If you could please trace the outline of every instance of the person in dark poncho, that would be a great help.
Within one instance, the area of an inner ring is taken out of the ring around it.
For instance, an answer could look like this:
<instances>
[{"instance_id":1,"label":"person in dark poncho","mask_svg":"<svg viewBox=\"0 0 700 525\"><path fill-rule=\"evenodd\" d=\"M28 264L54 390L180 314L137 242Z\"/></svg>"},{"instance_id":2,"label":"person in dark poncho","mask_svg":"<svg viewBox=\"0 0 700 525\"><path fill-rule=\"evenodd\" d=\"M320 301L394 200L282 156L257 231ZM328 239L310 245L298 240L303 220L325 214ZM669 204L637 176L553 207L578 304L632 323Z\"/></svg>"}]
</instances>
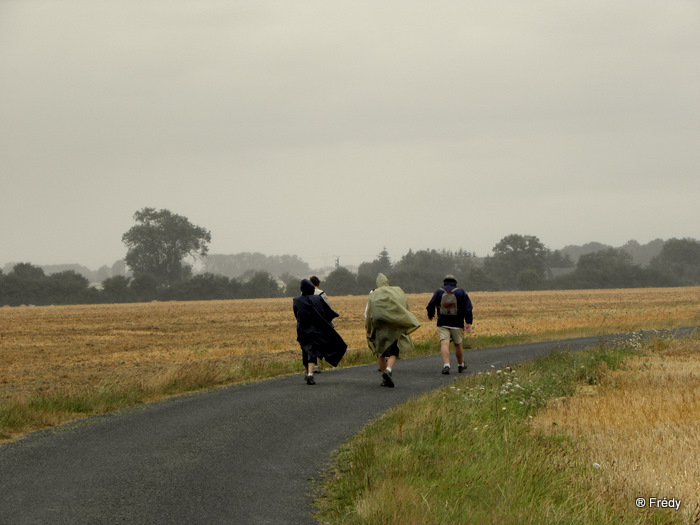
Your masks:
<instances>
[{"instance_id":1,"label":"person in dark poncho","mask_svg":"<svg viewBox=\"0 0 700 525\"><path fill-rule=\"evenodd\" d=\"M331 366L337 366L347 350L347 345L332 325L332 320L339 316L320 295L314 295L315 287L308 279L303 279L300 286L302 295L294 298L293 303L293 309L297 324L297 338L302 350L302 360L305 370L305 376L307 384L311 385L315 384L313 373L315 365L320 357L324 358Z\"/></svg>"}]
</instances>

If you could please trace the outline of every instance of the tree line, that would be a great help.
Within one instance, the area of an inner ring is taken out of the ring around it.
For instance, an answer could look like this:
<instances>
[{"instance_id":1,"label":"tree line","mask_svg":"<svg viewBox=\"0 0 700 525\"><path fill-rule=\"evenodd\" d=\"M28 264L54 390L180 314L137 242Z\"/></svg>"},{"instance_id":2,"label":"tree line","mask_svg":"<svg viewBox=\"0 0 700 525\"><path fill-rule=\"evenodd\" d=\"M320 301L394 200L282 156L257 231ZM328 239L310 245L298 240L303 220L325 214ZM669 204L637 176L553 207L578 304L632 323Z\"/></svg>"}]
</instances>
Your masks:
<instances>
[{"instance_id":1,"label":"tree line","mask_svg":"<svg viewBox=\"0 0 700 525\"><path fill-rule=\"evenodd\" d=\"M408 293L432 292L437 288L446 274L454 274L460 286L471 291L614 288L700 285L700 242L694 239L673 239L665 241L659 253L644 267L634 263L631 255L623 250L609 248L581 255L575 263L567 254L549 249L535 236L512 234L500 240L493 248L493 255L481 259L466 251L411 250L394 263L385 248L373 261L361 263L356 272L340 266L325 277L322 287L331 295L366 294L374 288L377 273L384 273L392 283L400 286ZM116 275L103 280L99 289L91 286L87 278L71 269L46 276L43 268L22 262L5 274L0 269L0 305L33 305L137 302L160 300L193 300L289 297L299 294L299 279L310 276L296 273L308 269L306 265L296 266L297 272L274 276L269 271L258 271L239 277L231 277L212 272L194 275L192 262L207 258L211 232L170 211L145 208L133 215L137 224L124 234L122 239L127 248L125 263L132 275ZM219 268L227 260L218 260Z\"/></svg>"},{"instance_id":2,"label":"tree line","mask_svg":"<svg viewBox=\"0 0 700 525\"><path fill-rule=\"evenodd\" d=\"M700 286L700 242L693 239L671 239L665 242L659 254L645 267L634 263L631 255L622 249L609 248L581 255L575 264L568 255L547 249L536 236L513 234L505 237L494 246L493 255L481 260L470 253L432 250L410 251L394 264L385 249L373 261L360 264L356 274L341 267L330 273L325 280L324 288L330 295L365 294L373 288L377 273L381 272L388 276L391 283L401 286L408 293L432 292L441 285L444 274L454 274L460 286L471 291L501 291L563 289L585 289L686 286Z\"/></svg>"},{"instance_id":3,"label":"tree line","mask_svg":"<svg viewBox=\"0 0 700 525\"><path fill-rule=\"evenodd\" d=\"M6 274L0 273L0 304L9 306L28 305L92 304L182 300L236 299L268 297L283 297L279 282L267 272L257 272L246 281L210 273L195 275L178 281L169 286L162 286L154 279L147 275L126 276L118 275L103 280L101 288L92 287L87 278L72 269L47 275L42 268L28 263L19 263L14 266L12 271Z\"/></svg>"}]
</instances>

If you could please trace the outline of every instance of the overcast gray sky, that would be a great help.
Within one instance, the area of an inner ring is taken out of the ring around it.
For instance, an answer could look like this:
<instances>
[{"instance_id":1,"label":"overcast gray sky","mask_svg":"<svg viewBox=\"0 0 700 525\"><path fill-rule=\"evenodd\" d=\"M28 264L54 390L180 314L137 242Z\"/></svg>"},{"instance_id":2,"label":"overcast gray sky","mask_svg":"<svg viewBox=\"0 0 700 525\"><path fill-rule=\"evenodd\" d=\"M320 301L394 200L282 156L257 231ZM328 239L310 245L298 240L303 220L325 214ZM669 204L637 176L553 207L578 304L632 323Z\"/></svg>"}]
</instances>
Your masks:
<instances>
[{"instance_id":1,"label":"overcast gray sky","mask_svg":"<svg viewBox=\"0 0 700 525\"><path fill-rule=\"evenodd\" d=\"M134 223L133 212L144 207L166 208L211 231L210 253L261 252L270 255L297 254L314 268L340 261L347 265L372 260L384 247L395 261L410 249L464 249L485 257L502 237L512 233L537 236L550 249L596 241L618 246L633 238L643 244L657 238L700 237L700 3L695 0L476 1L356 0L349 1L173 0L0 0L0 262L79 263L95 269L125 256L121 237Z\"/></svg>"}]
</instances>

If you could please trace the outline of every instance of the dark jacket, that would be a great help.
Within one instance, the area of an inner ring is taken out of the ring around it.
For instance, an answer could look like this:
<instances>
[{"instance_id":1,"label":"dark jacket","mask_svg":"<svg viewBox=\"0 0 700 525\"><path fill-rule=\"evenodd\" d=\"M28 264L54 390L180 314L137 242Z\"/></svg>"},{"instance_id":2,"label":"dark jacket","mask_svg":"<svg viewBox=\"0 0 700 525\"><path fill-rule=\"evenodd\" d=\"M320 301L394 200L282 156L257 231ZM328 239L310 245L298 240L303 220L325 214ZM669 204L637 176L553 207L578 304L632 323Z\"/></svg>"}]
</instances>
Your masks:
<instances>
[{"instance_id":1,"label":"dark jacket","mask_svg":"<svg viewBox=\"0 0 700 525\"><path fill-rule=\"evenodd\" d=\"M301 282L302 295L293 299L293 309L297 324L297 339L302 349L310 355L317 357L322 357L333 366L337 366L347 350L347 346L343 339L335 330L330 321L339 316L320 295L314 295L315 286L309 281L305 279Z\"/></svg>"},{"instance_id":2,"label":"dark jacket","mask_svg":"<svg viewBox=\"0 0 700 525\"><path fill-rule=\"evenodd\" d=\"M464 323L473 324L473 309L471 301L466 291L449 282L444 284L442 288L437 290L426 307L428 318L433 319L437 310L437 326L445 326L457 328L464 327ZM449 291L453 291L457 299L458 309L457 315L442 315L440 311L440 305L442 296L445 290Z\"/></svg>"}]
</instances>

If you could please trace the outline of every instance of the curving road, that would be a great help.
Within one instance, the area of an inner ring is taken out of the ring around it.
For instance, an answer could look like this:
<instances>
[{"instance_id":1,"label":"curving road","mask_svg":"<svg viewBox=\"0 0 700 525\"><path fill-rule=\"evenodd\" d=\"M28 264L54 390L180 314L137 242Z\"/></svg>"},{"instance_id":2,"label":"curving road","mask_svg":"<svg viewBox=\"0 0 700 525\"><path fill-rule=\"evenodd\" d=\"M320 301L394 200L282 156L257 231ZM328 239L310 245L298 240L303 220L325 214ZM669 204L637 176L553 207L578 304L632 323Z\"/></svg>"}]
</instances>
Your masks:
<instances>
[{"instance_id":1,"label":"curving road","mask_svg":"<svg viewBox=\"0 0 700 525\"><path fill-rule=\"evenodd\" d=\"M17 441L0 446L0 525L32 524L314 524L311 505L314 480L328 465L332 452L374 418L407 399L453 381L459 374L442 375L439 355L398 361L394 373L396 389L382 388L376 365L325 371L317 377L316 386L306 386L301 374L179 397L99 417L92 417L54 429L37 432ZM580 350L605 340L625 336L606 336L469 351L465 353L470 372L534 358L556 349ZM690 329L673 333L684 336Z\"/></svg>"}]
</instances>

